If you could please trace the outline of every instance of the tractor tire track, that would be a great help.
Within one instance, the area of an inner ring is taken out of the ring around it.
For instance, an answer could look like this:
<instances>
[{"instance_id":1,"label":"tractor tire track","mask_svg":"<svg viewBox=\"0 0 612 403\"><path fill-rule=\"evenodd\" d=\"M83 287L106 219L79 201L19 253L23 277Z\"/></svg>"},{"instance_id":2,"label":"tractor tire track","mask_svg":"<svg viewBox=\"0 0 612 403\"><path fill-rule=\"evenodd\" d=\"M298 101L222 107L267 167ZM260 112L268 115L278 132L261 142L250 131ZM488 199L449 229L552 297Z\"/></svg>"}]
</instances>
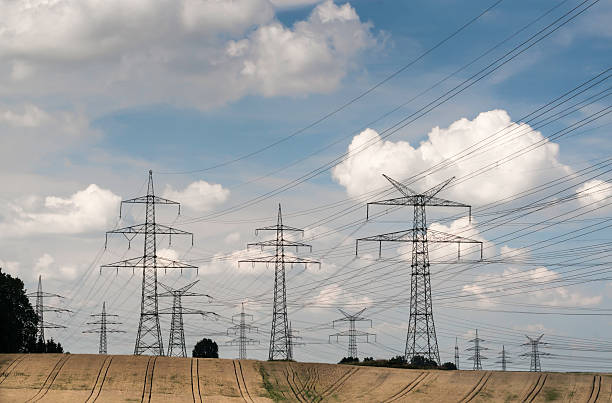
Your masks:
<instances>
[{"instance_id":1,"label":"tractor tire track","mask_svg":"<svg viewBox=\"0 0 612 403\"><path fill-rule=\"evenodd\" d=\"M233 366L234 368L235 378L240 395L244 401L248 403L253 401L250 396L246 390L246 384L242 385L240 379L244 380L241 367L237 366L236 364L236 360L232 360ZM240 371L241 375L238 375L238 371Z\"/></svg>"},{"instance_id":2,"label":"tractor tire track","mask_svg":"<svg viewBox=\"0 0 612 403\"><path fill-rule=\"evenodd\" d=\"M242 381L243 381L244 390L247 396L248 396L248 400L253 403L254 403L254 400L252 398L248 389L244 375L243 369L240 361L238 361L238 365Z\"/></svg>"},{"instance_id":3,"label":"tractor tire track","mask_svg":"<svg viewBox=\"0 0 612 403\"><path fill-rule=\"evenodd\" d=\"M418 376L393 395L382 402L387 403L393 402L405 396L410 392L422 383L426 378L430 377L430 373L421 372Z\"/></svg>"},{"instance_id":4,"label":"tractor tire track","mask_svg":"<svg viewBox=\"0 0 612 403\"><path fill-rule=\"evenodd\" d=\"M112 361L113 357L106 357L101 366L97 376L93 387L85 403L91 403L95 402L98 398L101 392L104 383L106 379L107 374ZM103 374L102 378L99 377Z\"/></svg>"},{"instance_id":5,"label":"tractor tire track","mask_svg":"<svg viewBox=\"0 0 612 403\"><path fill-rule=\"evenodd\" d=\"M548 375L549 374L543 374L545 375L540 374L534 386L522 401L524 402L522 403L529 403L533 402L533 401L541 391L547 379Z\"/></svg>"},{"instance_id":6,"label":"tractor tire track","mask_svg":"<svg viewBox=\"0 0 612 403\"><path fill-rule=\"evenodd\" d=\"M201 394L199 378L199 362L197 358L191 358L191 379L192 395L194 403L202 403L202 399ZM193 370L195 366L195 371Z\"/></svg>"},{"instance_id":7,"label":"tractor tire track","mask_svg":"<svg viewBox=\"0 0 612 403\"><path fill-rule=\"evenodd\" d=\"M48 375L43 384L36 394L26 401L27 402L33 401L38 401L44 397L48 392L58 375L60 371L70 357L69 355L63 355L58 361Z\"/></svg>"},{"instance_id":8,"label":"tractor tire track","mask_svg":"<svg viewBox=\"0 0 612 403\"><path fill-rule=\"evenodd\" d=\"M288 386L295 397L300 403L308 403L301 395L301 393L298 389L297 385L295 383L294 385L295 379L295 374L291 369L289 366L284 371ZM290 372L292 376L290 380Z\"/></svg>"},{"instance_id":9,"label":"tractor tire track","mask_svg":"<svg viewBox=\"0 0 612 403\"><path fill-rule=\"evenodd\" d=\"M602 378L601 375L595 375L593 381L590 394L587 403L595 403L599 397L599 396L601 389Z\"/></svg>"},{"instance_id":10,"label":"tractor tire track","mask_svg":"<svg viewBox=\"0 0 612 403\"><path fill-rule=\"evenodd\" d=\"M13 370L22 362L26 355L25 354L20 356L19 356L12 361L7 367L0 375L0 384L2 384L8 377Z\"/></svg>"},{"instance_id":11,"label":"tractor tire track","mask_svg":"<svg viewBox=\"0 0 612 403\"><path fill-rule=\"evenodd\" d=\"M358 368L350 369L344 374L334 383L327 388L327 389L322 392L318 398L317 402L321 402L320 401L336 392L339 388L343 386L346 381L360 369Z\"/></svg>"},{"instance_id":12,"label":"tractor tire track","mask_svg":"<svg viewBox=\"0 0 612 403\"><path fill-rule=\"evenodd\" d=\"M141 403L147 402L151 401L152 390L153 384L153 379L157 356L148 359L147 363L147 367L145 373L145 377L141 399Z\"/></svg>"},{"instance_id":13,"label":"tractor tire track","mask_svg":"<svg viewBox=\"0 0 612 403\"><path fill-rule=\"evenodd\" d=\"M467 403L471 401L482 391L489 379L492 373L493 372L486 372L479 380L477 383L464 398L460 400L460 403Z\"/></svg>"}]
</instances>

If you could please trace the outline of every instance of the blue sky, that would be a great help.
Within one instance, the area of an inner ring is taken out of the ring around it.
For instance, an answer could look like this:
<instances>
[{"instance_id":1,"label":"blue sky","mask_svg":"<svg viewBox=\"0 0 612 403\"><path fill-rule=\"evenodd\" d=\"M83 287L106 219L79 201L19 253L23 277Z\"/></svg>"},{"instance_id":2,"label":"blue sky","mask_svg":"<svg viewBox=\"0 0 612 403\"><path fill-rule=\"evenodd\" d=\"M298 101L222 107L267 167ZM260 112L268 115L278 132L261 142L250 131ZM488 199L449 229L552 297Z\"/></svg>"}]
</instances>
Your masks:
<instances>
[{"instance_id":1,"label":"blue sky","mask_svg":"<svg viewBox=\"0 0 612 403\"><path fill-rule=\"evenodd\" d=\"M258 297L271 287L271 270L242 271L235 266L256 226L273 223L276 203L282 202L291 225L305 227L324 268L318 272L295 269L287 281L305 292L289 299L291 312L307 343L296 358L334 362L346 346L328 345L324 324L335 318L340 301L367 306L379 335L378 344L364 346L364 354L379 356L402 354L408 312L405 302L394 299L393 280L409 291L409 276L385 279L386 270L406 270L406 261L382 270L382 277L366 269L385 265L380 261L354 260L349 252L356 237L410 228L412 213L408 210L358 228L343 226L364 218L364 207L341 217L341 208L369 201L360 195L386 185L379 173L405 179L460 151L607 69L611 61L610 4L598 2L571 22L456 97L353 158L292 189L232 213L217 216L218 212L270 191L346 153L422 107L581 3L576 1L502 1L474 23L376 90L305 132L253 156L215 169L206 169L243 156L294 133L376 85L492 5L494 1L423 1L361 0L345 2L242 0L236 3L187 0L179 2L109 2L102 11L90 12L95 3L62 0L57 8L45 7L37 14L17 3L0 1L0 55L4 75L0 80L0 178L4 186L0 219L0 266L23 278L30 290L41 272L51 291L67 294L65 304L74 310L68 330L51 331L73 352L95 351L95 341L76 337L87 317L103 300L126 301L108 309L121 311L128 331L109 350L119 353L131 352L138 309L138 280L98 273L96 266L135 252L117 239L98 257L105 231L117 224L117 201L143 193L147 169L154 169L157 193L179 199L185 206L182 217L161 213L160 219L195 233L197 246L177 245L165 253L200 265L200 290L218 298L215 307L225 318L236 312L240 295L249 300L263 340L256 358L265 358L270 301ZM608 315L591 327L593 316L566 316L545 313L554 308L608 314L612 301L612 283L605 272L591 275L595 282L574 284L564 260L586 258L578 252L555 258L530 250L531 245L609 218L610 176L601 166L587 176L568 178L547 193L548 201L570 194L584 196L561 206L555 205L491 230L444 218L457 213L435 210L427 217L450 232L461 231L489 243L495 254L506 253L506 263L477 266L449 280L434 280L434 305L443 360L449 360L455 336L468 341L471 329L480 325L493 350L505 339L518 354L524 333L544 332L559 340L594 339L603 350L612 325ZM612 154L608 114L573 133L486 174L451 188L444 196L479 208L602 161ZM527 146L609 106L607 81L572 100L576 102L601 91L598 101L542 128L539 132L497 146L472 161L431 175L412 185L423 190L453 174L460 178L504 157L504 153ZM535 288L523 295L487 299L481 288L499 281L505 288L514 272L521 269ZM541 19L463 71L393 113L385 115L543 15ZM581 245L595 248L610 242L609 228L550 248L553 252ZM511 241L507 234L541 221L566 219L579 208L586 214ZM219 334L226 323L189 319L188 344L201 334ZM507 255L520 248L539 266L517 267ZM515 311L522 301L540 314L487 312L509 304ZM331 273L364 268L366 283ZM444 295L468 299L461 312L449 307ZM362 287L380 281L385 286L372 294ZM140 221L138 208L125 218L125 223ZM561 358L548 368L570 369ZM168 281L179 286L188 278L170 277ZM475 222L482 224L491 216L475 214ZM594 256L607 268L606 254ZM224 346L222 356L231 357L234 351ZM581 369L604 367L580 362ZM516 369L525 369L525 362L517 360ZM562 285L548 291L546 284Z\"/></svg>"}]
</instances>

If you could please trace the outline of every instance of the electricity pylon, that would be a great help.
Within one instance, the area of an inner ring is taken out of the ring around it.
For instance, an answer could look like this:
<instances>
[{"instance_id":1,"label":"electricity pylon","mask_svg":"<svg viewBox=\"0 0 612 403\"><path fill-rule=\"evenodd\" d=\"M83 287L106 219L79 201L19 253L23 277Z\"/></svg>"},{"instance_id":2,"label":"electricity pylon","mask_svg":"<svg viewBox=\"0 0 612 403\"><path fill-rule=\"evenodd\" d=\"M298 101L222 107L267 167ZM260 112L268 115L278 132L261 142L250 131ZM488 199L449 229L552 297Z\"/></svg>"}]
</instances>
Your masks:
<instances>
[{"instance_id":1,"label":"electricity pylon","mask_svg":"<svg viewBox=\"0 0 612 403\"><path fill-rule=\"evenodd\" d=\"M413 229L362 238L356 240L356 256L358 252L359 241L373 241L379 243L379 258L382 252L382 242L412 242L410 313L405 352L405 360L410 363L414 356L422 356L441 364L433 316L430 274L430 264L428 250L428 243L458 243L458 260L461 256L460 246L465 243L481 245L480 256L482 260L482 242L454 235L428 229L426 219L426 206L459 207L469 208L471 218L471 206L465 204L434 197L452 181L454 177L422 193L418 193L401 183L387 176L383 175L403 196L396 198L367 203L367 219L369 219L369 205L377 205L414 206Z\"/></svg>"},{"instance_id":2,"label":"electricity pylon","mask_svg":"<svg viewBox=\"0 0 612 403\"><path fill-rule=\"evenodd\" d=\"M37 326L36 339L39 344L42 340L43 350L46 351L45 329L50 329L65 328L65 326L44 321L44 312L55 312L59 313L68 312L73 312L68 309L50 306L44 304L44 298L64 298L62 295L43 292L42 285L41 275L39 275L38 282L38 288L36 292L25 294L29 297L36 297L35 312L38 319Z\"/></svg>"},{"instance_id":3,"label":"electricity pylon","mask_svg":"<svg viewBox=\"0 0 612 403\"><path fill-rule=\"evenodd\" d=\"M289 349L288 360L293 360L294 355L293 354L293 347L296 346L301 346L305 344L302 342L298 342L294 341L303 338L298 334L299 332L292 329L292 325L289 321L288 331Z\"/></svg>"},{"instance_id":4,"label":"electricity pylon","mask_svg":"<svg viewBox=\"0 0 612 403\"><path fill-rule=\"evenodd\" d=\"M277 220L277 224L261 228L255 230L256 235L261 231L273 231L277 234L275 239L247 244L247 249L252 246L259 246L262 250L266 247L275 247L275 255L241 260L237 263L242 263L249 262L254 264L259 263L274 264L275 268L273 311L271 332L269 354L269 360L293 360L292 345L289 329L289 323L287 313L287 305L285 277L285 272L286 264L300 263L305 265L312 264L320 264L320 262L312 260L286 255L285 248L290 247L295 247L297 253L299 247L306 247L312 250L312 246L304 243L285 239L285 232L297 232L303 234L304 230L284 225L282 219L281 205L279 204Z\"/></svg>"},{"instance_id":5,"label":"electricity pylon","mask_svg":"<svg viewBox=\"0 0 612 403\"><path fill-rule=\"evenodd\" d=\"M204 316L210 314L217 315L213 312L192 309L182 306L182 297L205 297L212 298L208 295L189 291L199 280L195 281L178 289L174 289L159 282L158 284L167 291L157 295L160 297L173 297L173 303L172 308L168 308L159 310L159 314L171 314L171 326L167 352L167 356L172 357L187 357L185 341L183 315L186 314L195 314Z\"/></svg>"},{"instance_id":6,"label":"electricity pylon","mask_svg":"<svg viewBox=\"0 0 612 403\"><path fill-rule=\"evenodd\" d=\"M108 329L106 325L116 325L123 324L120 322L108 321L107 318L110 317L118 317L118 315L106 313L105 303L104 301L101 314L95 314L89 315L95 318L100 317L95 321L85 323L91 325L100 325L100 329L86 330L81 333L99 333L99 354L107 355L107 333L126 333L122 330L112 329Z\"/></svg>"},{"instance_id":7,"label":"electricity pylon","mask_svg":"<svg viewBox=\"0 0 612 403\"><path fill-rule=\"evenodd\" d=\"M246 334L252 330L257 331L257 327L254 327L246 322L248 316L252 322L253 316L245 313L243 302L241 305L241 313L232 316L232 322L236 324L227 330L227 334L239 335L237 337L227 342L228 345L237 345L239 348L239 359L247 359L247 345L252 344L258 344L259 341L247 337ZM239 316L239 320L235 319Z\"/></svg>"},{"instance_id":8,"label":"electricity pylon","mask_svg":"<svg viewBox=\"0 0 612 403\"><path fill-rule=\"evenodd\" d=\"M549 353L541 352L539 350L539 345L545 345L548 343L541 342L541 338L545 335L543 334L536 338L532 338L526 335L528 342L522 345L531 347L530 351L520 355L523 357L530 357L530 372L541 372L541 364L540 357L549 355Z\"/></svg>"},{"instance_id":9,"label":"electricity pylon","mask_svg":"<svg viewBox=\"0 0 612 403\"><path fill-rule=\"evenodd\" d=\"M480 344L486 340L479 338L478 334L478 330L476 328L475 338L468 341L474 343L474 346L467 349L467 351L473 351L473 355L467 359L474 361L473 362L473 370L482 370L482 360L489 358L482 356L481 352L489 349Z\"/></svg>"},{"instance_id":10,"label":"electricity pylon","mask_svg":"<svg viewBox=\"0 0 612 403\"><path fill-rule=\"evenodd\" d=\"M454 349L454 363L457 370L459 369L459 349L457 339L456 337L456 341Z\"/></svg>"},{"instance_id":11,"label":"electricity pylon","mask_svg":"<svg viewBox=\"0 0 612 403\"><path fill-rule=\"evenodd\" d=\"M330 341L332 337L336 337L336 341L338 341L339 337L349 337L348 352L348 358L358 358L357 342L359 337L366 337L366 342L369 342L369 337L374 336L375 341L377 336L373 333L370 333L357 330L355 322L366 321L370 321L370 327L372 327L372 321L360 315L367 309L364 308L355 314L350 314L340 309L339 310L344 316L343 318L337 319L332 322L332 327L335 327L336 322L349 322L349 330L342 331L328 336Z\"/></svg>"},{"instance_id":12,"label":"electricity pylon","mask_svg":"<svg viewBox=\"0 0 612 403\"><path fill-rule=\"evenodd\" d=\"M148 353L154 355L163 356L164 352L159 318L158 299L158 283L157 278L159 269L180 269L182 274L182 269L196 269L198 267L157 256L157 235L169 235L169 243L171 244L172 235L190 235L193 246L193 234L185 231L180 230L156 223L156 205L177 205L180 213L180 203L159 197L154 194L152 173L150 169L149 173L147 195L122 201L120 205L120 218L123 204L146 204L146 218L145 223L106 232L107 239L109 234L123 234L127 239L130 246L132 240L139 234L144 234L144 252L143 256L104 265L100 268L113 268L117 270L131 267L133 274L135 269L142 269L141 307L138 331L133 355L142 355Z\"/></svg>"},{"instance_id":13,"label":"electricity pylon","mask_svg":"<svg viewBox=\"0 0 612 403\"><path fill-rule=\"evenodd\" d=\"M512 361L508 360L507 355L504 344L502 347L502 351L499 353L499 357L500 359L495 363L501 364L502 370L502 371L506 371L507 369L507 363L512 363Z\"/></svg>"}]
</instances>

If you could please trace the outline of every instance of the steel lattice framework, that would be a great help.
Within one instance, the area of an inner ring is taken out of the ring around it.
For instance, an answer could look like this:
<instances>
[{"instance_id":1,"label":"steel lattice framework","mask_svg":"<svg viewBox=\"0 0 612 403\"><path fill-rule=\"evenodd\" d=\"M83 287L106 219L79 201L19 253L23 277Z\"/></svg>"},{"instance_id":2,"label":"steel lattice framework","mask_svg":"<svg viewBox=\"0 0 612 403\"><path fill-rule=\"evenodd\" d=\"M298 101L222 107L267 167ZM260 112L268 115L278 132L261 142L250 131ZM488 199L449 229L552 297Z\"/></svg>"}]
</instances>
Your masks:
<instances>
[{"instance_id":1,"label":"steel lattice framework","mask_svg":"<svg viewBox=\"0 0 612 403\"><path fill-rule=\"evenodd\" d=\"M478 330L476 328L475 334L475 338L474 338L468 342L474 343L474 346L465 350L469 351L473 351L473 355L467 359L474 361L473 362L473 370L482 370L482 360L489 359L482 355L480 351L489 350L480 344L486 340L479 338L478 334Z\"/></svg>"},{"instance_id":2,"label":"steel lattice framework","mask_svg":"<svg viewBox=\"0 0 612 403\"><path fill-rule=\"evenodd\" d=\"M549 355L549 353L541 352L539 350L539 346L548 344L541 341L544 335L542 333L539 337L535 338L526 335L528 342L522 345L530 347L530 351L521 355L521 357L530 357L530 372L541 372L541 362L540 357Z\"/></svg>"},{"instance_id":3,"label":"steel lattice framework","mask_svg":"<svg viewBox=\"0 0 612 403\"><path fill-rule=\"evenodd\" d=\"M171 314L171 326L167 351L167 356L172 357L187 357L185 340L183 314L192 314L204 316L209 315L217 315L213 312L193 309L182 306L182 297L207 297L210 302L211 297L209 295L188 291L200 281L198 280L177 289L174 289L160 282L159 285L167 291L159 294L158 297L173 297L173 303L172 308L163 309L159 310L159 314Z\"/></svg>"},{"instance_id":4,"label":"steel lattice framework","mask_svg":"<svg viewBox=\"0 0 612 403\"><path fill-rule=\"evenodd\" d=\"M336 322L349 322L349 329L328 336L330 341L332 337L336 337L337 342L339 337L349 337L348 352L348 358L358 358L358 351L357 347L358 337L366 337L366 342L369 342L369 337L373 335L376 342L376 335L373 333L364 332L356 329L356 322L366 321L370 321L370 327L372 327L372 321L362 316L362 315L366 308L364 308L354 314L350 314L341 309L338 310L345 316L342 318L337 319L332 322L332 327L335 327Z\"/></svg>"},{"instance_id":5,"label":"steel lattice framework","mask_svg":"<svg viewBox=\"0 0 612 403\"><path fill-rule=\"evenodd\" d=\"M502 345L502 350L499 354L499 360L495 362L498 364L501 364L502 371L506 371L507 369L507 364L509 363L513 363L507 357L507 353L505 349L505 345Z\"/></svg>"},{"instance_id":6,"label":"steel lattice framework","mask_svg":"<svg viewBox=\"0 0 612 403\"><path fill-rule=\"evenodd\" d=\"M253 321L253 316L245 313L244 304L243 302L241 305L241 313L232 316L232 322L236 324L227 330L227 334L237 335L238 337L231 340L226 343L228 345L239 346L239 359L247 359L247 345L252 344L259 344L257 340L247 337L247 333L253 330L257 332L258 328L247 323L247 318L250 318L249 321Z\"/></svg>"},{"instance_id":7,"label":"steel lattice framework","mask_svg":"<svg viewBox=\"0 0 612 403\"><path fill-rule=\"evenodd\" d=\"M143 256L129 259L101 266L101 268L115 268L116 270L130 268L133 272L137 269L142 270L141 306L139 326L135 345L134 354L139 355L147 354L163 356L164 352L161 331L159 322L158 285L157 277L159 269L180 269L196 269L198 267L157 256L157 235L168 235L170 244L173 235L186 235L191 236L191 242L193 246L193 234L156 223L156 205L174 205L178 207L178 211L180 215L180 203L159 197L154 194L153 178L151 169L149 173L147 195L127 200L121 201L120 214L121 218L123 204L144 204L146 208L146 218L145 223L109 231L105 234L123 234L130 244L137 235L144 234L144 252Z\"/></svg>"},{"instance_id":8,"label":"steel lattice framework","mask_svg":"<svg viewBox=\"0 0 612 403\"><path fill-rule=\"evenodd\" d=\"M367 203L367 219L369 219L369 205L400 206L410 206L414 207L413 225L412 229L356 239L356 256L358 252L359 243L366 241L379 243L379 257L382 255L382 242L412 242L411 277L410 302L410 312L405 353L405 358L408 363L416 356L421 356L441 364L434 322L431 292L430 267L428 243L458 243L458 258L461 258L461 244L480 244L480 256L482 260L482 242L454 235L427 229L426 206L455 207L467 207L471 218L471 206L465 204L436 197L455 177L449 179L422 193L417 193L405 185L383 174L383 176L404 196L396 198Z\"/></svg>"},{"instance_id":9,"label":"steel lattice framework","mask_svg":"<svg viewBox=\"0 0 612 403\"><path fill-rule=\"evenodd\" d=\"M89 315L95 318L99 318L100 319L90 322L85 323L91 325L100 325L100 329L88 330L81 332L84 333L99 333L99 354L104 354L105 356L108 352L107 345L107 333L126 333L122 330L112 329L108 329L106 325L118 325L123 324L120 322L108 321L107 317L118 317L118 315L112 314L107 314L106 311L105 302L103 302L102 311L100 314L95 314Z\"/></svg>"},{"instance_id":10,"label":"steel lattice framework","mask_svg":"<svg viewBox=\"0 0 612 403\"><path fill-rule=\"evenodd\" d=\"M269 353L269 360L293 360L292 348L293 344L288 321L285 275L286 265L298 263L305 264L320 264L320 262L295 256L288 256L285 249L289 247L295 248L297 252L300 247L306 247L312 250L311 245L286 239L285 232L295 232L303 234L303 229L283 225L281 205L279 203L277 220L277 224L261 228L255 230L256 235L261 231L273 231L277 234L275 239L247 244L247 249L253 246L259 246L262 250L266 247L275 247L275 255L266 256L250 259L239 260L239 264L249 262L254 264L259 263L274 264L275 268L273 311Z\"/></svg>"},{"instance_id":11,"label":"steel lattice framework","mask_svg":"<svg viewBox=\"0 0 612 403\"><path fill-rule=\"evenodd\" d=\"M454 349L454 363L457 370L459 369L459 357L460 359L459 352L458 341L456 337L456 341Z\"/></svg>"},{"instance_id":12,"label":"steel lattice framework","mask_svg":"<svg viewBox=\"0 0 612 403\"><path fill-rule=\"evenodd\" d=\"M45 329L50 329L65 328L65 326L44 321L44 312L55 312L59 313L68 312L73 312L68 309L45 305L44 302L44 298L59 298L63 299L64 297L58 294L44 292L42 288L42 276L39 274L38 283L38 287L36 292L25 294L29 297L36 297L35 308L36 315L38 319L37 324L37 328L36 339L38 343L42 342L43 347L46 351Z\"/></svg>"}]
</instances>

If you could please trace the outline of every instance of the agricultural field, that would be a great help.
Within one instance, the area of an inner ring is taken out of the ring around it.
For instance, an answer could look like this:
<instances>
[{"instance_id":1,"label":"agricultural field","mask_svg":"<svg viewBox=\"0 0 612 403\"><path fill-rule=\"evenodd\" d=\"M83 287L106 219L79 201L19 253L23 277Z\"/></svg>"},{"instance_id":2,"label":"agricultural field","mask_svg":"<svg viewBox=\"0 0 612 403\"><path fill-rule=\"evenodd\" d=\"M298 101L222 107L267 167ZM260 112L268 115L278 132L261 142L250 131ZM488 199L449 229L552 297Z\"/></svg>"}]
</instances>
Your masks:
<instances>
[{"instance_id":1,"label":"agricultural field","mask_svg":"<svg viewBox=\"0 0 612 403\"><path fill-rule=\"evenodd\" d=\"M8 354L0 356L0 402L11 402L204 402L390 402L589 402L612 402L612 374L499 372L495 371L432 371L363 367L328 364L288 362L267 362L247 360L172 358L166 357L51 354L25 355Z\"/></svg>"}]
</instances>

